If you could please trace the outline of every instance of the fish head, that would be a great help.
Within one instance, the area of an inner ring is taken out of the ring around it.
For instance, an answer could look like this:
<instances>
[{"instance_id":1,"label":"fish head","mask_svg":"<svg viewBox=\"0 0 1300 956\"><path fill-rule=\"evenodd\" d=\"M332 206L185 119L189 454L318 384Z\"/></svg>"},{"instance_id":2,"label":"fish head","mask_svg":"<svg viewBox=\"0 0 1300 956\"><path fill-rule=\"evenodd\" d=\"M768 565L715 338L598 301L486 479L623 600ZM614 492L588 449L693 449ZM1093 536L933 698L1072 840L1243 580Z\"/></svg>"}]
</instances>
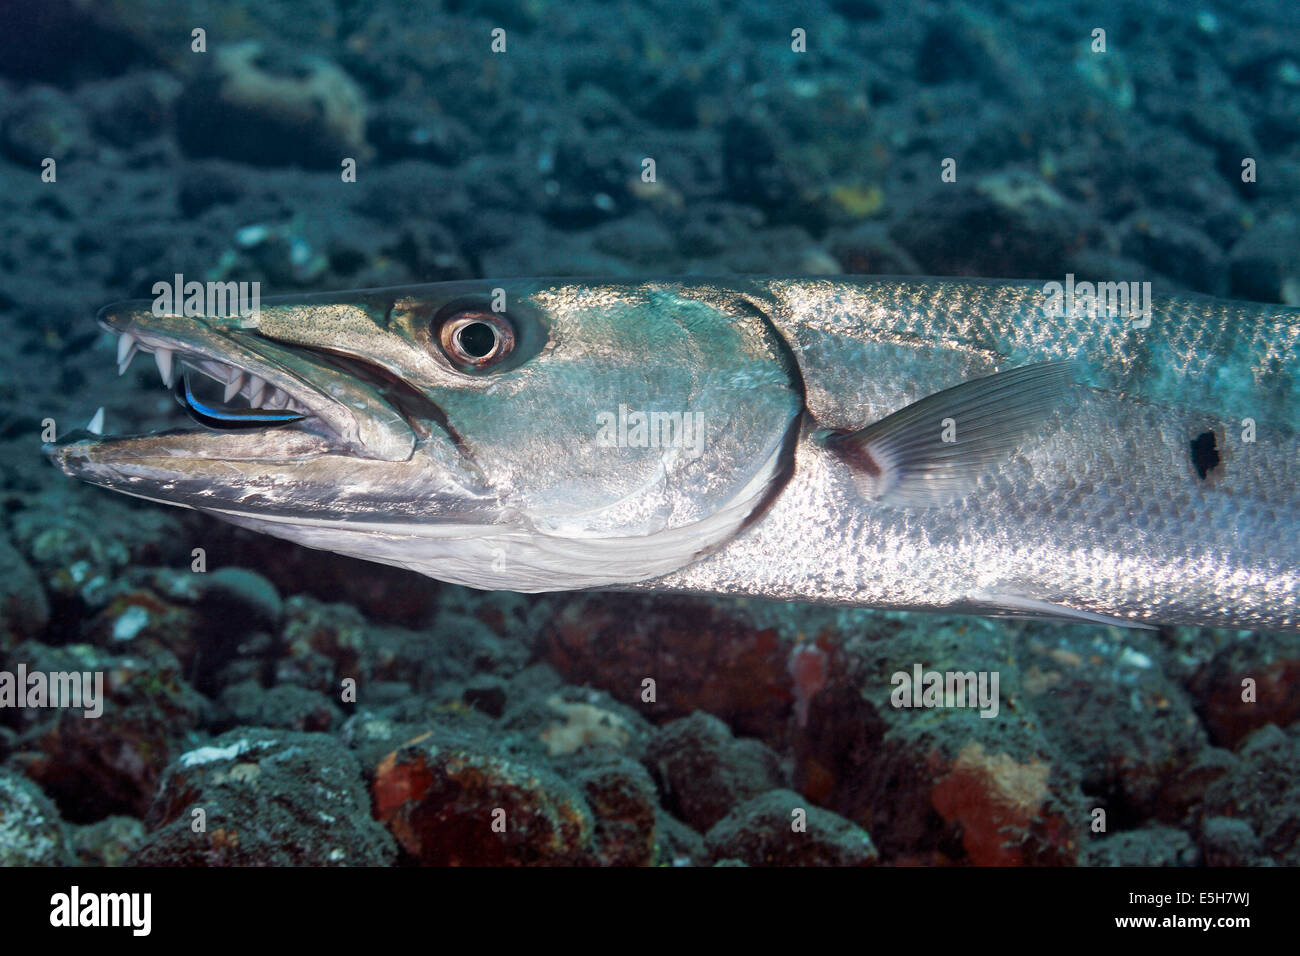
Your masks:
<instances>
[{"instance_id":1,"label":"fish head","mask_svg":"<svg viewBox=\"0 0 1300 956\"><path fill-rule=\"evenodd\" d=\"M47 447L56 465L75 477L132 495L213 513L238 524L312 546L410 568L443 580L479 587L532 591L632 583L665 574L722 545L760 511L789 476L803 399L796 367L756 298L709 282L592 282L573 280L506 280L268 299L242 314L206 315L141 300L106 307L98 321L120 337L119 359L150 351L202 427L131 437L74 436Z\"/></svg>"}]
</instances>

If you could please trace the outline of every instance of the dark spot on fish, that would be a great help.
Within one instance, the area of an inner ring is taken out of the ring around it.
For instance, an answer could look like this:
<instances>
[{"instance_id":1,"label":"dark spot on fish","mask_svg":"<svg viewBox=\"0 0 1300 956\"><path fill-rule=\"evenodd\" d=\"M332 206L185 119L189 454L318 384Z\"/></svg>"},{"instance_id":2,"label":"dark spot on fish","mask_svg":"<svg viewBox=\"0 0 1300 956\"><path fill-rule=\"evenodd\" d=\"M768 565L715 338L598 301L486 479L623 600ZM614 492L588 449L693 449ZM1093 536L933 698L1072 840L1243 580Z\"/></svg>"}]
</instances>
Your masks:
<instances>
[{"instance_id":1,"label":"dark spot on fish","mask_svg":"<svg viewBox=\"0 0 1300 956\"><path fill-rule=\"evenodd\" d=\"M1222 460L1217 448L1216 437L1213 431L1204 431L1189 443L1192 463L1200 480L1207 480L1211 471L1220 465Z\"/></svg>"}]
</instances>

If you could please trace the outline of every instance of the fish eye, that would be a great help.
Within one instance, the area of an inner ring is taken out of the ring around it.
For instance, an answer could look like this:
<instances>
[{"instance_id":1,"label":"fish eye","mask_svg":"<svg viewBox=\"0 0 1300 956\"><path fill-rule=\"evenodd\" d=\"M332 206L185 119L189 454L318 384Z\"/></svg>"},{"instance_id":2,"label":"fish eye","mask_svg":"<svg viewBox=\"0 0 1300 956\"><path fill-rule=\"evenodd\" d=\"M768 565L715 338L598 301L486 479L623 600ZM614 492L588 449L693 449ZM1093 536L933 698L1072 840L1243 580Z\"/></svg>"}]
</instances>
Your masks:
<instances>
[{"instance_id":1,"label":"fish eye","mask_svg":"<svg viewBox=\"0 0 1300 956\"><path fill-rule=\"evenodd\" d=\"M460 311L441 321L436 330L436 337L443 351L452 364L464 371L484 370L504 360L514 351L515 335L512 323L502 314L477 310Z\"/></svg>"}]
</instances>

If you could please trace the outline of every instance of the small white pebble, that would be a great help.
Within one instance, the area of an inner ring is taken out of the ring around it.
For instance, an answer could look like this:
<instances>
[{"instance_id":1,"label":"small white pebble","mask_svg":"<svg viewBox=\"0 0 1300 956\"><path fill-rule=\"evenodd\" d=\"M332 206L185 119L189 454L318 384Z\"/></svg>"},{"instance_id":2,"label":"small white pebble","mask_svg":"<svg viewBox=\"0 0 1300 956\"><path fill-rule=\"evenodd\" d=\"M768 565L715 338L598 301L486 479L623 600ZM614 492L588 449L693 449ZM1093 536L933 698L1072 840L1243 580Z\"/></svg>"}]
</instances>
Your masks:
<instances>
[{"instance_id":1,"label":"small white pebble","mask_svg":"<svg viewBox=\"0 0 1300 956\"><path fill-rule=\"evenodd\" d=\"M1125 647L1119 658L1120 662L1135 667L1142 669L1150 669L1152 666L1152 660L1146 655Z\"/></svg>"},{"instance_id":2,"label":"small white pebble","mask_svg":"<svg viewBox=\"0 0 1300 956\"><path fill-rule=\"evenodd\" d=\"M112 638L116 641L128 641L134 639L149 622L149 614L144 608L134 604L129 608L118 618L113 627Z\"/></svg>"},{"instance_id":3,"label":"small white pebble","mask_svg":"<svg viewBox=\"0 0 1300 956\"><path fill-rule=\"evenodd\" d=\"M245 248L256 246L262 242L269 236L270 231L264 224L244 227L236 231L235 236L236 243Z\"/></svg>"}]
</instances>

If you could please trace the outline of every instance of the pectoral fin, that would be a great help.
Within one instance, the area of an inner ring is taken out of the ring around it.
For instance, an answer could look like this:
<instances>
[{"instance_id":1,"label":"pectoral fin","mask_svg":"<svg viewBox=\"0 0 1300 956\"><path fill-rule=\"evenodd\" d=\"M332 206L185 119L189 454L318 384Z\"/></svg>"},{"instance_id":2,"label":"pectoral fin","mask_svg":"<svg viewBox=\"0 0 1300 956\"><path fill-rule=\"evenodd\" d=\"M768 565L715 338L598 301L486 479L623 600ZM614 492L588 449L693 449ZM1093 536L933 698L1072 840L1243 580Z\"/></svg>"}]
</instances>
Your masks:
<instances>
[{"instance_id":1,"label":"pectoral fin","mask_svg":"<svg viewBox=\"0 0 1300 956\"><path fill-rule=\"evenodd\" d=\"M995 613L1001 616L1022 618L1032 620L1046 620L1107 625L1132 629L1155 630L1151 625L1122 618L1069 607L1004 590L1000 591L991 589L971 594L971 601L976 613L985 614Z\"/></svg>"},{"instance_id":2,"label":"pectoral fin","mask_svg":"<svg viewBox=\"0 0 1300 956\"><path fill-rule=\"evenodd\" d=\"M824 434L821 440L851 467L855 483L865 498L888 505L925 507L951 503L972 490L981 476L999 465L1060 407L1071 385L1072 362L1045 362L997 373L932 394L860 430Z\"/></svg>"}]
</instances>

